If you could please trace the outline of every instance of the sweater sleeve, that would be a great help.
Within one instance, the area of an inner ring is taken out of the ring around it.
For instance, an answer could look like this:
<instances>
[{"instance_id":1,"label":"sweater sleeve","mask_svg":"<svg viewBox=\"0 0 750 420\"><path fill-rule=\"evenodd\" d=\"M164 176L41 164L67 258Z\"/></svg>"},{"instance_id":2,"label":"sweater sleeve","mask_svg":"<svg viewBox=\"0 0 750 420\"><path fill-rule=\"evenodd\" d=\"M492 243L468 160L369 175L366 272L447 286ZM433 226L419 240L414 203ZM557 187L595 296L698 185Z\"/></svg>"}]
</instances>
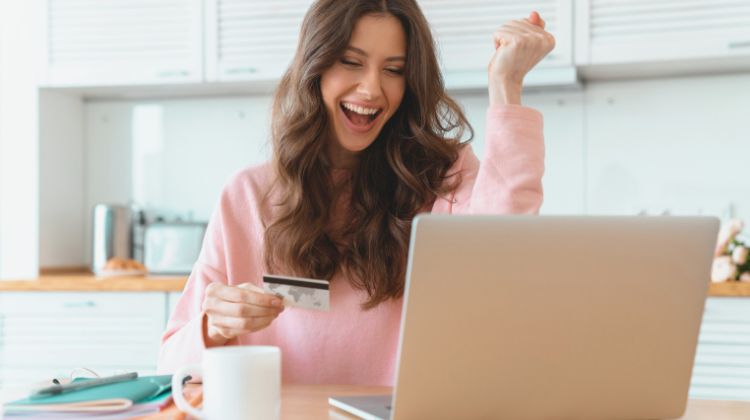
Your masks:
<instances>
[{"instance_id":1,"label":"sweater sleeve","mask_svg":"<svg viewBox=\"0 0 750 420\"><path fill-rule=\"evenodd\" d=\"M213 282L220 282L227 284L227 275L220 267L226 267L224 224L224 213L227 207L227 194L225 188L219 203L210 220L207 228L199 258L194 266L179 300L168 322L166 330L163 335L159 354L158 373L172 373L178 368L184 365L200 363L205 345L203 338L203 327L204 313L202 309L202 304L206 287Z\"/></svg>"},{"instance_id":2,"label":"sweater sleeve","mask_svg":"<svg viewBox=\"0 0 750 420\"><path fill-rule=\"evenodd\" d=\"M518 105L505 105L488 108L487 112L486 133L486 153L481 165L470 146L465 147L454 167L448 174L460 175L461 182L449 200L437 200L434 211L461 214L536 214L540 209L543 197L542 182L544 166L543 118L541 113L533 109Z\"/></svg>"}]
</instances>

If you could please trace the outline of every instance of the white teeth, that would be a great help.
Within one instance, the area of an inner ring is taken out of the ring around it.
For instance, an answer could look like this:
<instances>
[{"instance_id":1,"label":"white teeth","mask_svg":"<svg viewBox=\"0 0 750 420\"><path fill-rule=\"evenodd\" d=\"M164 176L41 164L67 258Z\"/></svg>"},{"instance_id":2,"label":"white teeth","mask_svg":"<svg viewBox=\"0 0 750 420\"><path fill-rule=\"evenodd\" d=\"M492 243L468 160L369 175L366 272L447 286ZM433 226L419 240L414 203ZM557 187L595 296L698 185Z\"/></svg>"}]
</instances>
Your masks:
<instances>
[{"instance_id":1,"label":"white teeth","mask_svg":"<svg viewBox=\"0 0 750 420\"><path fill-rule=\"evenodd\" d=\"M362 115L370 115L374 114L379 111L377 110L379 109L373 108L366 108L356 105L344 102L342 102L342 103L345 108Z\"/></svg>"}]
</instances>

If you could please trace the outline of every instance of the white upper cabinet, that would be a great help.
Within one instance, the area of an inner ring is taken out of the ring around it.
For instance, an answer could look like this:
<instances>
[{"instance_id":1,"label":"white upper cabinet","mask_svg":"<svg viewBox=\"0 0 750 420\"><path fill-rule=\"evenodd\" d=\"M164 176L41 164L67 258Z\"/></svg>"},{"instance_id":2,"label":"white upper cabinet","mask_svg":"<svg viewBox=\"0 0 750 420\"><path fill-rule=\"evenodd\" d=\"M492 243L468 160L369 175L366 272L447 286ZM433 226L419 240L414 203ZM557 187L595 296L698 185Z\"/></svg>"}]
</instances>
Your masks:
<instances>
[{"instance_id":1,"label":"white upper cabinet","mask_svg":"<svg viewBox=\"0 0 750 420\"><path fill-rule=\"evenodd\" d=\"M293 59L303 17L314 0L44 0L45 7L42 85L52 87L100 87L173 85L172 89L219 89L233 84L202 82L277 82ZM709 72L750 69L750 0L418 0L434 32L446 85L453 89L482 89L487 87L487 66L494 51L492 33L509 20L526 18L532 10L538 11L547 23L547 30L556 37L556 47L524 80L525 86L565 86L577 84L579 71L585 78L595 77L598 70L605 76L649 74L649 68L656 68L664 75L698 71Z\"/></svg>"},{"instance_id":2,"label":"white upper cabinet","mask_svg":"<svg viewBox=\"0 0 750 420\"><path fill-rule=\"evenodd\" d=\"M715 58L750 57L750 1L746 0L578 0L576 7L576 63L583 65L659 62L700 59L709 62Z\"/></svg>"},{"instance_id":3,"label":"white upper cabinet","mask_svg":"<svg viewBox=\"0 0 750 420\"><path fill-rule=\"evenodd\" d=\"M45 72L42 77L41 85L61 87L122 85L129 84L163 84L197 82L202 81L202 0L48 0L43 22L47 41L43 54Z\"/></svg>"},{"instance_id":4,"label":"white upper cabinet","mask_svg":"<svg viewBox=\"0 0 750 420\"><path fill-rule=\"evenodd\" d=\"M527 18L531 11L537 10L546 22L546 29L556 37L556 48L525 77L525 86L564 85L576 83L576 74L573 66L572 47L572 0L538 0L528 1L506 0L421 0L419 3L430 24L438 44L442 67L448 88L468 88L483 87L487 85L487 67L494 50L493 33L507 21Z\"/></svg>"},{"instance_id":5,"label":"white upper cabinet","mask_svg":"<svg viewBox=\"0 0 750 420\"><path fill-rule=\"evenodd\" d=\"M304 16L313 0L206 0L206 73L208 81L278 81L293 59L296 48L300 28Z\"/></svg>"}]
</instances>

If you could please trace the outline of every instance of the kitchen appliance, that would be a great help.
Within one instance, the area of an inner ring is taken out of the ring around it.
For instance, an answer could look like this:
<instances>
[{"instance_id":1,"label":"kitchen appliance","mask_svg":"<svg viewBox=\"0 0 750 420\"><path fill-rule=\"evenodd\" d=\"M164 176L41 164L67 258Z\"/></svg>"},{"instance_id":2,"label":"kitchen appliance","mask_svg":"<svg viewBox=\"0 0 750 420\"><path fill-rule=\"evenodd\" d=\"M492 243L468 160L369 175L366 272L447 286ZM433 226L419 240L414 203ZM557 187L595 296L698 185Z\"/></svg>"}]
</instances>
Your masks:
<instances>
[{"instance_id":1,"label":"kitchen appliance","mask_svg":"<svg viewBox=\"0 0 750 420\"><path fill-rule=\"evenodd\" d=\"M133 210L127 205L99 204L94 207L93 214L93 229L92 262L91 268L94 273L99 273L109 259L115 257L126 259L132 258L133 233L132 228Z\"/></svg>"},{"instance_id":2,"label":"kitchen appliance","mask_svg":"<svg viewBox=\"0 0 750 420\"><path fill-rule=\"evenodd\" d=\"M200 222L190 222L176 221L174 222L154 222L146 225L143 240L143 262L152 274L189 275L199 255L207 224Z\"/></svg>"}]
</instances>

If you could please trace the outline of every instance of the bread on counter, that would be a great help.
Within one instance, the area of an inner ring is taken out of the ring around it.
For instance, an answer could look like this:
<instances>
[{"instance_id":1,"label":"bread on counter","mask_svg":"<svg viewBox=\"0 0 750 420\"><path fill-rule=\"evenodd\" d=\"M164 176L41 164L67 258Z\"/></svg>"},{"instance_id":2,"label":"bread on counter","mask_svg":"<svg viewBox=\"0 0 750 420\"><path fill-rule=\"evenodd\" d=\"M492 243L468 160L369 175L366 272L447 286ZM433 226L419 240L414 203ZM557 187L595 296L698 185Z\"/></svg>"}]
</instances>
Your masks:
<instances>
[{"instance_id":1,"label":"bread on counter","mask_svg":"<svg viewBox=\"0 0 750 420\"><path fill-rule=\"evenodd\" d=\"M146 273L148 268L138 261L131 259L126 259L118 257L113 257L108 260L102 269L110 272L117 271L125 271L130 272L137 271Z\"/></svg>"}]
</instances>

